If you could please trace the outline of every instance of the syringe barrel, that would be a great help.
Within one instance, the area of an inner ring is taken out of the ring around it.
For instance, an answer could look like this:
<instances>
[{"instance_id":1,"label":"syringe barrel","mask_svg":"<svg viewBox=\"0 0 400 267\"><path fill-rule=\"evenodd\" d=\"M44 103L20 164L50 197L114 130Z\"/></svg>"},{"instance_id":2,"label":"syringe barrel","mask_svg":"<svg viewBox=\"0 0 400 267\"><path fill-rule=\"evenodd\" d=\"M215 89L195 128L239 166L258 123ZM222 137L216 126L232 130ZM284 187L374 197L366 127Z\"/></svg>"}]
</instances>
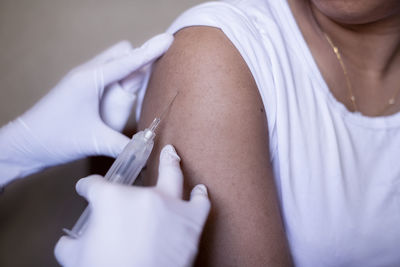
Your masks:
<instances>
[{"instance_id":1,"label":"syringe barrel","mask_svg":"<svg viewBox=\"0 0 400 267\"><path fill-rule=\"evenodd\" d=\"M126 184L131 184L134 182L145 165L149 157L154 145L153 137L149 139L144 137L146 129L135 134L127 145L114 162L105 176L105 179L113 183ZM85 231L90 215L90 207L88 206L77 221L71 230L63 229L70 236L77 239Z\"/></svg>"}]
</instances>

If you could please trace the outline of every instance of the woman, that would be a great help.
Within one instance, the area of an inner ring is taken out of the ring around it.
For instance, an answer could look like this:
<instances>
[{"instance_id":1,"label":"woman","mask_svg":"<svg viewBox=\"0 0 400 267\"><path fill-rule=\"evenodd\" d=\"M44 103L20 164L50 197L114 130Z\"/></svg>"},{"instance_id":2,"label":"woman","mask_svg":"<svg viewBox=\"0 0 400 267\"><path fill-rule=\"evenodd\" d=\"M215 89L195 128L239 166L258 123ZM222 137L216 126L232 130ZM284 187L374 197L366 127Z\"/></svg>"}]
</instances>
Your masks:
<instances>
[{"instance_id":1,"label":"woman","mask_svg":"<svg viewBox=\"0 0 400 267\"><path fill-rule=\"evenodd\" d=\"M238 0L203 4L186 12L174 22L168 31L177 35L171 48L155 67L143 103L141 126L146 126L174 94L179 91L177 99L160 129L158 151L164 144L173 143L182 157L182 164L189 187L200 182L208 185L213 206L201 245L198 264L202 266L287 266L293 263L298 266L398 266L400 262L398 247L400 240L399 222L400 166L397 161L397 154L400 147L400 99L400 2L395 0L346 1L342 0L290 0L284 1L262 0ZM157 164L150 164L149 177L155 177Z\"/></svg>"}]
</instances>

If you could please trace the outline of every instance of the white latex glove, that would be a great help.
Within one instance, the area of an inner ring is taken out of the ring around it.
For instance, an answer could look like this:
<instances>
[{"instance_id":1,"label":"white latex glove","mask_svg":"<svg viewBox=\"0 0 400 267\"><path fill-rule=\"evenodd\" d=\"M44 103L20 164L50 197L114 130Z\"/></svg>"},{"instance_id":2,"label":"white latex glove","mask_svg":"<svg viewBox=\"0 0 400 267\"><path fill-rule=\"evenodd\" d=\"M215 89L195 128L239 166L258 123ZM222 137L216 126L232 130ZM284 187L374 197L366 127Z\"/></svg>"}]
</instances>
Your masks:
<instances>
[{"instance_id":1,"label":"white latex glove","mask_svg":"<svg viewBox=\"0 0 400 267\"><path fill-rule=\"evenodd\" d=\"M88 200L91 210L91 215L88 227L79 239L74 239L64 236L59 240L55 248L55 256L61 265L69 267L108 267L112 266L125 267L131 266L150 267L169 266L178 267L191 265L196 255L200 236L210 209L210 204L205 185L198 185L192 190L190 202L182 200L183 176L179 163L180 159L171 145L167 145L162 151L160 157L158 182L156 187L147 187L127 186L109 183L97 175L82 179L76 185L77 192Z\"/></svg>"},{"instance_id":2,"label":"white latex glove","mask_svg":"<svg viewBox=\"0 0 400 267\"><path fill-rule=\"evenodd\" d=\"M88 62L74 69L54 88L28 111L18 118L0 129L0 187L14 179L22 177L38 171L46 167L72 161L90 155L101 155L116 157L130 139L118 132L122 130L129 116L136 96L135 92L141 85L146 66L164 53L169 47L173 39L171 34L161 34L146 42L141 48L133 49L127 41L117 44Z\"/></svg>"}]
</instances>

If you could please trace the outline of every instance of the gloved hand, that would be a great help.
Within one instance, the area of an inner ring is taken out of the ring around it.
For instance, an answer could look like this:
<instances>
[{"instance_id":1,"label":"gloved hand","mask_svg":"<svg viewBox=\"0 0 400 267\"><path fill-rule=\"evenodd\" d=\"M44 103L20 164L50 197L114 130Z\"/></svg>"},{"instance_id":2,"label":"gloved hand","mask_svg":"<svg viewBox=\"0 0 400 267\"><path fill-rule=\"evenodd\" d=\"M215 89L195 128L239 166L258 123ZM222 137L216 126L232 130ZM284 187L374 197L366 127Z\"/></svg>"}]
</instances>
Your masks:
<instances>
[{"instance_id":1,"label":"gloved hand","mask_svg":"<svg viewBox=\"0 0 400 267\"><path fill-rule=\"evenodd\" d=\"M170 34L163 34L153 38L138 49L133 49L128 42L122 42L114 46L85 64L74 69L54 88L28 111L18 118L0 129L0 187L6 184L15 178L22 177L40 170L46 167L71 161L90 155L103 155L115 157L119 154L129 139L118 132L122 130L129 116L134 101L136 97L135 92L141 85L144 74L144 68L166 51L172 42L173 38Z\"/></svg>"},{"instance_id":2,"label":"gloved hand","mask_svg":"<svg viewBox=\"0 0 400 267\"><path fill-rule=\"evenodd\" d=\"M210 208L206 186L198 185L192 190L190 202L182 200L183 176L179 163L180 159L171 145L167 145L162 151L160 157L158 182L156 187L142 187L113 184L97 176L81 179L76 186L77 192L88 200L91 210L91 215L86 230L79 239L74 239L64 236L59 240L55 248L55 255L61 266L88 267L116 266L120 267L143 266L149 267L170 266L178 267L191 265L197 252L199 239Z\"/></svg>"}]
</instances>

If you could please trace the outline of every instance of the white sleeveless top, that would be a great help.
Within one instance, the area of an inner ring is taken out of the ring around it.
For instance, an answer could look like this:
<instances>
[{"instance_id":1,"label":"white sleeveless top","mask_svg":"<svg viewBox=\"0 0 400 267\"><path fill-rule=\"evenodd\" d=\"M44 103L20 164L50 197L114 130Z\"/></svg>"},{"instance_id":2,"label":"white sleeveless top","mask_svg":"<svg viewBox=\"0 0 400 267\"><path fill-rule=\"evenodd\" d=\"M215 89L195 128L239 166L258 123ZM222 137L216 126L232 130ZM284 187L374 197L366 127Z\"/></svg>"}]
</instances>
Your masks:
<instances>
[{"instance_id":1,"label":"white sleeveless top","mask_svg":"<svg viewBox=\"0 0 400 267\"><path fill-rule=\"evenodd\" d=\"M373 118L350 112L334 98L326 84L298 27L286 0L229 0L221 2L211 2L200 5L185 12L172 24L168 31L174 33L185 27L200 25L220 28L238 50L250 69L260 92L268 120L271 158L287 235L296 266L400 266L400 113L390 116Z\"/></svg>"}]
</instances>

